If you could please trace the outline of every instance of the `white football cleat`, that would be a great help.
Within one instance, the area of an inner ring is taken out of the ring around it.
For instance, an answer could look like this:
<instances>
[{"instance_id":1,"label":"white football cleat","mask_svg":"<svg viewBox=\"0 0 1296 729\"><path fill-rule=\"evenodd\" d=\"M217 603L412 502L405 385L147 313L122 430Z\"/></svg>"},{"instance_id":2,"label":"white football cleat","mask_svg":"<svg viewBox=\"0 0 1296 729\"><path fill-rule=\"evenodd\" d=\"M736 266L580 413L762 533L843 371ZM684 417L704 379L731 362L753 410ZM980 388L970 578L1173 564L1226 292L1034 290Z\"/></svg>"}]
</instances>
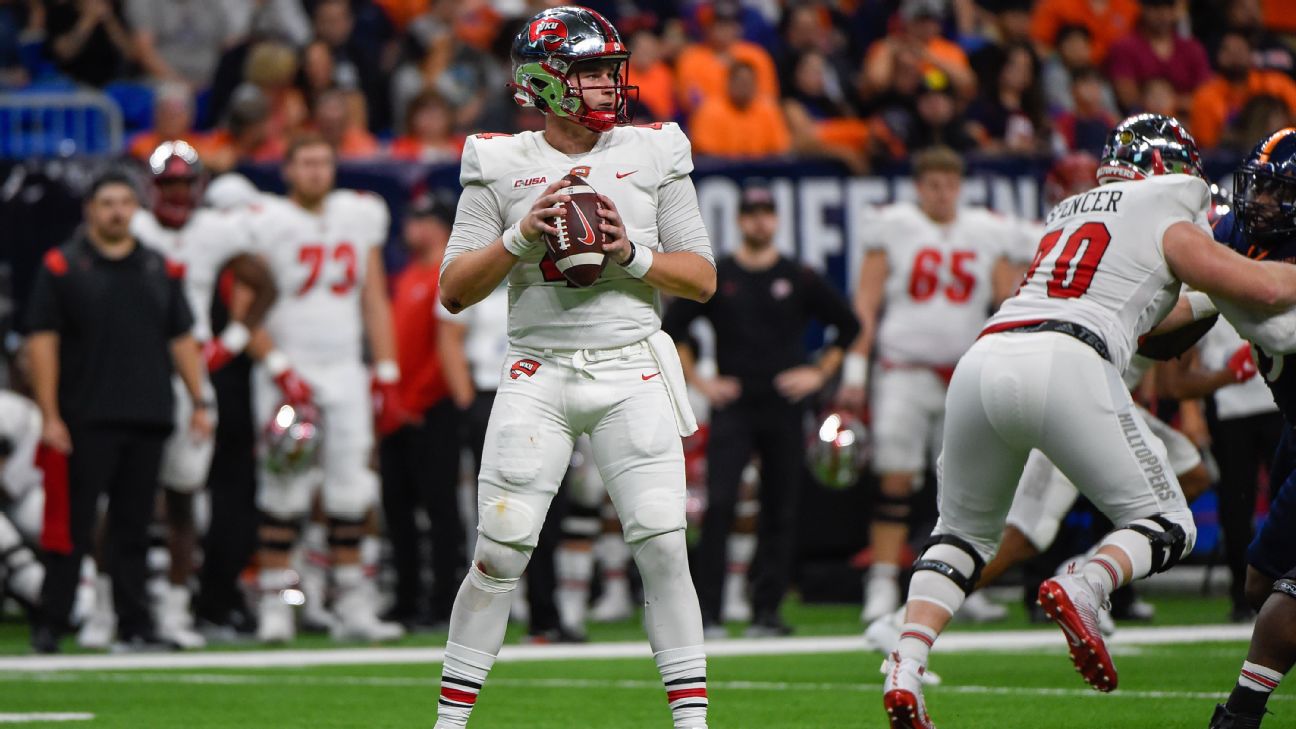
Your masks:
<instances>
[{"instance_id":1,"label":"white football cleat","mask_svg":"<svg viewBox=\"0 0 1296 729\"><path fill-rule=\"evenodd\" d=\"M177 646L183 650L197 650L206 647L206 639L194 629L192 616L190 612L190 593L186 587L175 585L169 585L156 605L156 617L158 637Z\"/></svg>"},{"instance_id":2,"label":"white football cleat","mask_svg":"<svg viewBox=\"0 0 1296 729\"><path fill-rule=\"evenodd\" d=\"M257 640L266 644L285 644L294 641L296 632L295 617L293 606L286 601L279 590L262 593L258 606Z\"/></svg>"},{"instance_id":3,"label":"white football cleat","mask_svg":"<svg viewBox=\"0 0 1296 729\"><path fill-rule=\"evenodd\" d=\"M955 617L977 623L997 622L1006 619L1009 610L1003 605L993 602L986 597L983 591L976 591L967 596Z\"/></svg>"},{"instance_id":4,"label":"white football cleat","mask_svg":"<svg viewBox=\"0 0 1296 729\"><path fill-rule=\"evenodd\" d=\"M911 659L901 659L898 652L893 652L884 663L886 678L884 682L884 707L887 713L891 729L936 729L926 710L923 692L925 667Z\"/></svg>"},{"instance_id":5,"label":"white football cleat","mask_svg":"<svg viewBox=\"0 0 1296 729\"><path fill-rule=\"evenodd\" d=\"M895 611L900 605L900 592L898 583L895 579L888 577L871 578L867 579L865 600L861 615L861 621L866 625Z\"/></svg>"},{"instance_id":6,"label":"white football cleat","mask_svg":"<svg viewBox=\"0 0 1296 729\"><path fill-rule=\"evenodd\" d=\"M94 603L89 615L78 632L77 643L82 648L97 650L105 650L111 647L116 634L117 620L113 603L111 581L106 575L100 575L95 579L94 590Z\"/></svg>"},{"instance_id":7,"label":"white football cleat","mask_svg":"<svg viewBox=\"0 0 1296 729\"><path fill-rule=\"evenodd\" d=\"M605 580L603 591L589 611L589 619L596 623L609 623L626 621L634 616L634 605L630 595L629 581L624 578Z\"/></svg>"},{"instance_id":8,"label":"white football cleat","mask_svg":"<svg viewBox=\"0 0 1296 729\"><path fill-rule=\"evenodd\" d=\"M866 646L886 655L897 650L906 608L903 604L896 611L872 621L864 631L864 639Z\"/></svg>"},{"instance_id":9,"label":"white football cleat","mask_svg":"<svg viewBox=\"0 0 1296 729\"><path fill-rule=\"evenodd\" d=\"M329 635L336 641L355 640L367 642L384 642L398 640L404 637L406 633L404 627L399 623L382 621L376 614L376 599L370 582L366 581L341 591L335 603L335 619Z\"/></svg>"},{"instance_id":10,"label":"white football cleat","mask_svg":"<svg viewBox=\"0 0 1296 729\"><path fill-rule=\"evenodd\" d=\"M1117 671L1106 647L1099 624L1099 614L1106 605L1101 602L1089 582L1079 575L1064 575L1044 581L1039 588L1038 600L1046 615L1058 625L1067 639L1071 659L1077 670L1092 687L1103 692L1113 691L1117 686Z\"/></svg>"}]
</instances>

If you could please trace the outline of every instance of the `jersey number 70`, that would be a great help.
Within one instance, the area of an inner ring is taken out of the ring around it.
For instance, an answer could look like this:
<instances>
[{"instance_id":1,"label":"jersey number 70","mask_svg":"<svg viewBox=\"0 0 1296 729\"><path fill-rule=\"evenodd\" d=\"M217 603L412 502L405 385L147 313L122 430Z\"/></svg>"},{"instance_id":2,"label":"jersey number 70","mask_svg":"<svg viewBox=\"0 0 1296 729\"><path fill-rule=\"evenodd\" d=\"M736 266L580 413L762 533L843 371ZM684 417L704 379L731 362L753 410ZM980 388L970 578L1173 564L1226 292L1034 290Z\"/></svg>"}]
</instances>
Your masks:
<instances>
[{"instance_id":1,"label":"jersey number 70","mask_svg":"<svg viewBox=\"0 0 1296 729\"><path fill-rule=\"evenodd\" d=\"M1082 297L1092 284L1093 278L1111 240L1111 235L1105 223L1090 221L1082 224L1068 237L1051 270L1051 274L1046 284L1047 295L1051 298L1069 299ZM1023 287L1031 281L1040 265L1051 253L1058 243L1066 229L1061 228L1047 234L1042 238L1034 259L1023 280Z\"/></svg>"}]
</instances>

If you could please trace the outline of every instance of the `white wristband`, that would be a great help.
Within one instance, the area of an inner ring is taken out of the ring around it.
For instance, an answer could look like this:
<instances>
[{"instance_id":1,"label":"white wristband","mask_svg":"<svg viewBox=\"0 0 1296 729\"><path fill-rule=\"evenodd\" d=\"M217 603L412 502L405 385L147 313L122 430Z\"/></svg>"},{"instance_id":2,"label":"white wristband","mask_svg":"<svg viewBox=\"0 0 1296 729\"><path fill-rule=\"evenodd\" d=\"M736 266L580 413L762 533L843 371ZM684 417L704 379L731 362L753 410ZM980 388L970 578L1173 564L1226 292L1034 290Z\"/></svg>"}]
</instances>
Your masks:
<instances>
[{"instance_id":1,"label":"white wristband","mask_svg":"<svg viewBox=\"0 0 1296 729\"><path fill-rule=\"evenodd\" d=\"M388 384L399 382L400 374L397 363L391 360L382 360L375 363L374 370L374 377L379 383Z\"/></svg>"},{"instance_id":2,"label":"white wristband","mask_svg":"<svg viewBox=\"0 0 1296 729\"><path fill-rule=\"evenodd\" d=\"M501 241L505 249L511 254L520 258L530 252L536 245L536 243L529 241L521 234L520 222L514 224L504 231L501 237Z\"/></svg>"},{"instance_id":3,"label":"white wristband","mask_svg":"<svg viewBox=\"0 0 1296 729\"><path fill-rule=\"evenodd\" d=\"M867 360L863 355L856 352L851 352L845 355L842 366L842 384L846 386L865 388L867 381Z\"/></svg>"},{"instance_id":4,"label":"white wristband","mask_svg":"<svg viewBox=\"0 0 1296 729\"><path fill-rule=\"evenodd\" d=\"M263 359L263 363L272 378L276 378L291 368L287 357L281 352L277 350L272 350L267 353Z\"/></svg>"},{"instance_id":5,"label":"white wristband","mask_svg":"<svg viewBox=\"0 0 1296 729\"><path fill-rule=\"evenodd\" d=\"M1191 291L1184 295L1189 303L1194 321L1203 319L1218 313L1218 309L1208 295L1203 292L1197 291Z\"/></svg>"},{"instance_id":6,"label":"white wristband","mask_svg":"<svg viewBox=\"0 0 1296 729\"><path fill-rule=\"evenodd\" d=\"M224 349L230 353L236 355L242 352L246 347L250 340L251 333L244 324L234 321L228 324L219 336L219 340Z\"/></svg>"},{"instance_id":7,"label":"white wristband","mask_svg":"<svg viewBox=\"0 0 1296 729\"><path fill-rule=\"evenodd\" d=\"M641 279L644 277L651 267L653 262L653 253L652 249L644 245L632 243L632 255L630 260L626 263L621 265L626 272L633 277Z\"/></svg>"}]
</instances>

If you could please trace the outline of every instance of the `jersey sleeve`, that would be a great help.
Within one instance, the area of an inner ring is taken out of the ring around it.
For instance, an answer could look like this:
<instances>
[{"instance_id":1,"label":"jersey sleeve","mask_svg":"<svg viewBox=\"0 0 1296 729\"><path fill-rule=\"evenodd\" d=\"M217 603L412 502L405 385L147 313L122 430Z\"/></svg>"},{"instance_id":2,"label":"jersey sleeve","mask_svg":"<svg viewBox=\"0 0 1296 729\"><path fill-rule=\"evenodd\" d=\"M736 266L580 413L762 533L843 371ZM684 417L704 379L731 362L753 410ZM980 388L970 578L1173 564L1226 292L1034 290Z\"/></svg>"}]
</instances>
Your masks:
<instances>
[{"instance_id":1,"label":"jersey sleeve","mask_svg":"<svg viewBox=\"0 0 1296 729\"><path fill-rule=\"evenodd\" d=\"M663 172L661 185L664 186L691 174L694 168L691 143L679 125L672 122L660 124L660 130L665 148L662 159L666 161L666 166Z\"/></svg>"},{"instance_id":2,"label":"jersey sleeve","mask_svg":"<svg viewBox=\"0 0 1296 729\"><path fill-rule=\"evenodd\" d=\"M484 163L490 161L488 157L484 160L480 145L494 142L489 135L471 135L465 141L461 158L460 185L466 188L470 185L488 185L493 178L487 174Z\"/></svg>"},{"instance_id":3,"label":"jersey sleeve","mask_svg":"<svg viewBox=\"0 0 1296 729\"><path fill-rule=\"evenodd\" d=\"M834 338L827 345L846 349L853 343L860 333L861 325L851 305L844 296L819 274L811 269L803 266L800 272L801 284L804 289L808 312L823 324L832 326L836 331Z\"/></svg>"},{"instance_id":4,"label":"jersey sleeve","mask_svg":"<svg viewBox=\"0 0 1296 729\"><path fill-rule=\"evenodd\" d=\"M480 184L465 185L458 202L454 223L441 264L442 276L451 261L463 253L484 248L503 234L503 215L497 196L487 187Z\"/></svg>"},{"instance_id":5,"label":"jersey sleeve","mask_svg":"<svg viewBox=\"0 0 1296 729\"><path fill-rule=\"evenodd\" d=\"M876 251L886 252L887 246L888 231L891 227L891 221L894 216L894 209L889 207L873 207L865 222L860 238L862 249L865 253Z\"/></svg>"},{"instance_id":6,"label":"jersey sleeve","mask_svg":"<svg viewBox=\"0 0 1296 729\"><path fill-rule=\"evenodd\" d=\"M1002 254L1009 261L1016 264L1029 265L1033 260L1045 228L1037 221L1019 218L1009 218L1007 228L1004 233L1004 247Z\"/></svg>"},{"instance_id":7,"label":"jersey sleeve","mask_svg":"<svg viewBox=\"0 0 1296 729\"><path fill-rule=\"evenodd\" d=\"M715 263L711 242L700 212L695 188L690 177L684 176L660 188L657 211L657 219L660 243L663 250L668 252L685 251L701 256L714 267Z\"/></svg>"},{"instance_id":8,"label":"jersey sleeve","mask_svg":"<svg viewBox=\"0 0 1296 729\"><path fill-rule=\"evenodd\" d=\"M1246 340L1254 344L1266 353L1272 356L1296 353L1296 309L1290 309L1279 314L1267 315L1252 310L1221 297L1211 298L1222 315L1237 331Z\"/></svg>"},{"instance_id":9,"label":"jersey sleeve","mask_svg":"<svg viewBox=\"0 0 1296 729\"><path fill-rule=\"evenodd\" d=\"M57 332L63 327L64 319L63 302L59 293L56 279L66 275L68 266L64 253L60 248L54 248L47 252L41 266L38 270L30 297L26 315L27 332Z\"/></svg>"},{"instance_id":10,"label":"jersey sleeve","mask_svg":"<svg viewBox=\"0 0 1296 729\"><path fill-rule=\"evenodd\" d=\"M1138 185L1147 185L1152 194L1150 199L1138 201L1140 209L1155 211L1160 220L1154 236L1159 250L1166 231L1172 225L1179 222L1189 222L1200 227L1208 234L1212 231L1206 217L1211 204L1210 190L1204 180L1187 175L1167 175L1142 182ZM1130 186L1135 190L1139 186Z\"/></svg>"}]
</instances>

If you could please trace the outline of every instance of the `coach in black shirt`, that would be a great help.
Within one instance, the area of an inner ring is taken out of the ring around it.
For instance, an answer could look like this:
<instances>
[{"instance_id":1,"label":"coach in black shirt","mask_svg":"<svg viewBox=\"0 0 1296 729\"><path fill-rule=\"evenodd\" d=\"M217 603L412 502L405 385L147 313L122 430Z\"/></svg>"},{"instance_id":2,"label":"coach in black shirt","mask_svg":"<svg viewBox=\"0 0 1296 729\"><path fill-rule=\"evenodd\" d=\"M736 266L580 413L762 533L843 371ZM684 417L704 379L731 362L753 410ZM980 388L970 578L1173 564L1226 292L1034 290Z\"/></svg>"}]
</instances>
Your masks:
<instances>
[{"instance_id":1,"label":"coach in black shirt","mask_svg":"<svg viewBox=\"0 0 1296 729\"><path fill-rule=\"evenodd\" d=\"M109 172L94 181L84 207L85 226L70 243L49 251L37 275L28 312L29 348L34 393L44 419L43 443L68 455L67 524L54 526L53 532L67 534L67 539L48 538L40 620L33 630L33 648L39 652L57 652L59 636L70 628L68 623L83 556L92 547L99 494L109 496L105 556L112 579L119 640L125 647L148 648L156 645L145 586L148 528L153 516L163 444L173 425L172 367L174 363L195 403L192 430L198 437L210 437L209 403L202 401L200 352L189 332L193 319L182 289L182 271L132 238L128 228L139 201L129 178ZM47 499L63 502L61 494L48 494Z\"/></svg>"},{"instance_id":2,"label":"coach in black shirt","mask_svg":"<svg viewBox=\"0 0 1296 729\"><path fill-rule=\"evenodd\" d=\"M753 622L748 635L778 635L790 632L778 613L790 579L797 496L801 480L804 447L803 419L807 398L819 391L838 369L845 349L861 331L846 299L814 271L781 256L772 244L779 224L772 195L766 188L748 188L743 195L738 220L743 240L738 252L717 262L717 293L707 304L677 299L667 311L663 327L678 344L687 379L708 398L712 406L708 461L708 504L693 572L705 624L719 625L728 536L733 525L742 472L755 452L760 458L758 544L753 563ZM715 328L718 378L699 378L687 337L690 323L697 317L707 317ZM836 329L836 336L816 363L810 364L805 344L807 325L811 318Z\"/></svg>"}]
</instances>

